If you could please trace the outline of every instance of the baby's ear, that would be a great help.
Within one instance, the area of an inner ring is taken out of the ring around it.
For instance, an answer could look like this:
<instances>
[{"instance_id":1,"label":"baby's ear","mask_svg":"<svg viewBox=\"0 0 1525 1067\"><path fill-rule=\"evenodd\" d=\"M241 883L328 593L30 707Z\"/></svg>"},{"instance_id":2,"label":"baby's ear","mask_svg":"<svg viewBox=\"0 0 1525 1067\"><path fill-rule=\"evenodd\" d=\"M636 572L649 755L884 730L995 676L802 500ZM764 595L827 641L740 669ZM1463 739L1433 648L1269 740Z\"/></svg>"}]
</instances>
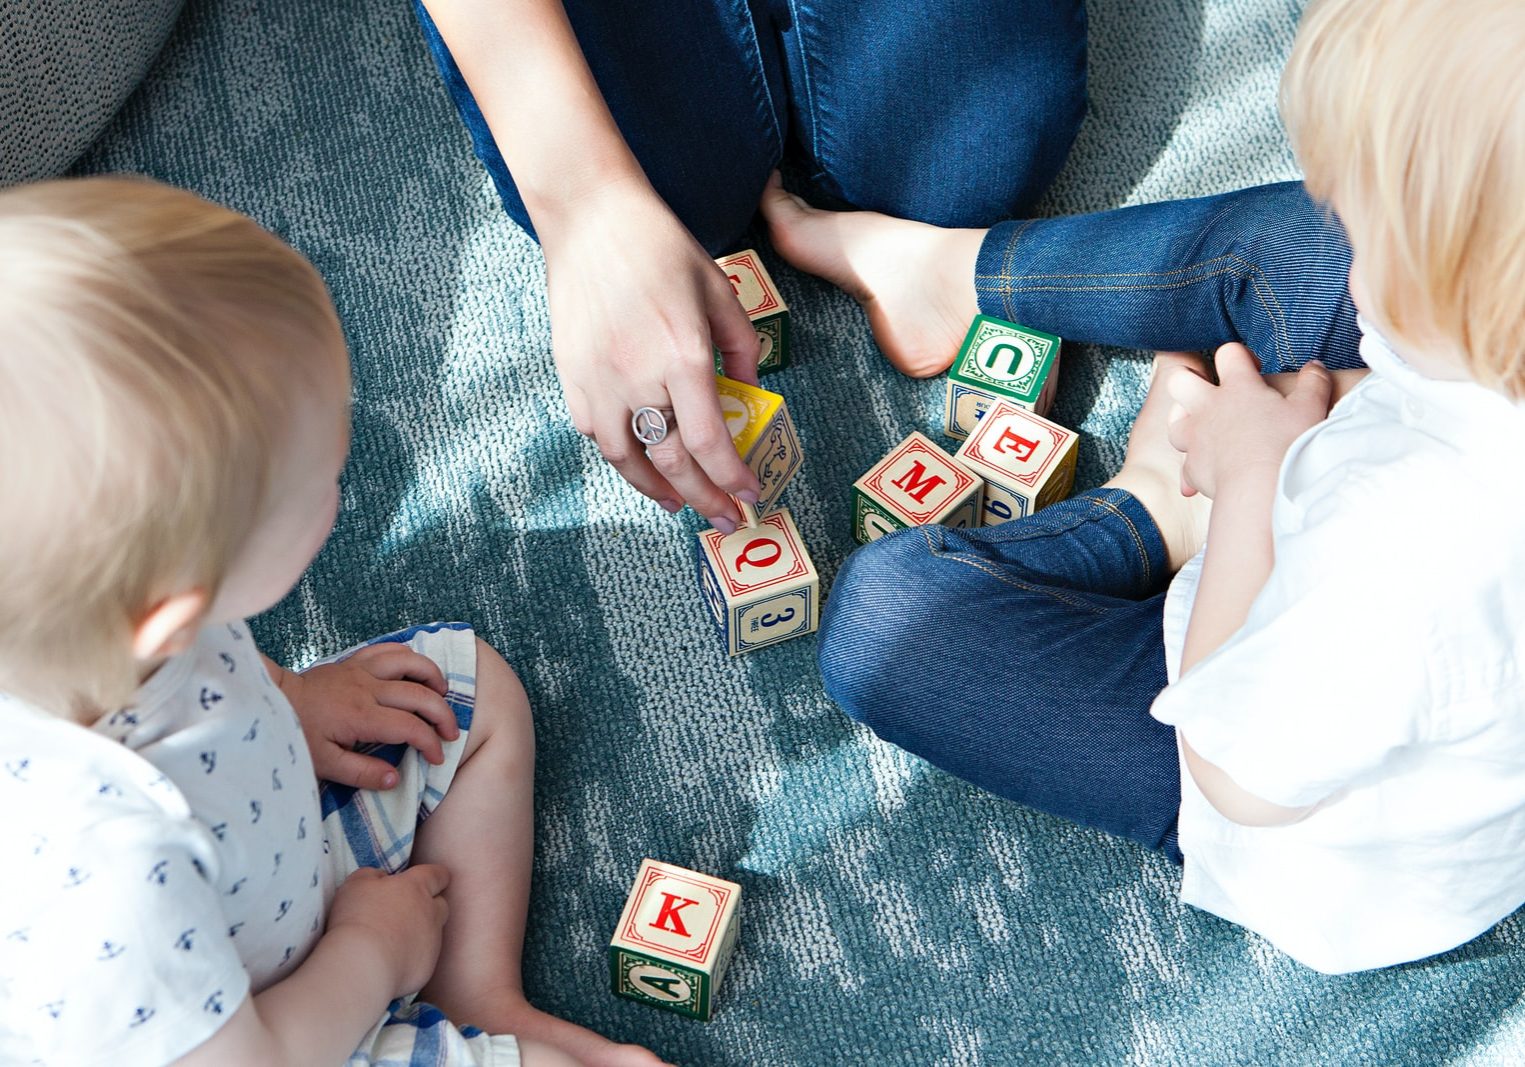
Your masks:
<instances>
[{"instance_id":1,"label":"baby's ear","mask_svg":"<svg viewBox=\"0 0 1525 1067\"><path fill-rule=\"evenodd\" d=\"M208 592L202 589L193 589L166 597L151 608L141 617L134 627L132 647L134 658L141 662L155 662L183 652L193 644L210 603Z\"/></svg>"}]
</instances>

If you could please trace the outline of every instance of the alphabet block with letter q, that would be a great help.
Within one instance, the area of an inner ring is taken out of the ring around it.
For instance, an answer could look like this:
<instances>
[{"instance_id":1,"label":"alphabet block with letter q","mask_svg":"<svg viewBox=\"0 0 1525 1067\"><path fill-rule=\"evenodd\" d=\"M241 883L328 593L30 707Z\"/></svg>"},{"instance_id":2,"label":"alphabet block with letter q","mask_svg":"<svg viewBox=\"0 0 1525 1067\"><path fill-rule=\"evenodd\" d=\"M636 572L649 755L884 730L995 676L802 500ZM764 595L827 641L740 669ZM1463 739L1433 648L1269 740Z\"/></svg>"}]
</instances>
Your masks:
<instances>
[{"instance_id":1,"label":"alphabet block with letter q","mask_svg":"<svg viewBox=\"0 0 1525 1067\"><path fill-rule=\"evenodd\" d=\"M761 487L758 512L766 512L776 504L788 483L803 465L803 457L798 435L784 399L781 395L717 375L717 392L725 423L740 456L758 477Z\"/></svg>"},{"instance_id":2,"label":"alphabet block with letter q","mask_svg":"<svg viewBox=\"0 0 1525 1067\"><path fill-rule=\"evenodd\" d=\"M819 614L819 576L787 507L761 517L755 526L744 526L729 535L713 528L699 533L698 579L706 604L731 656L815 631Z\"/></svg>"},{"instance_id":3,"label":"alphabet block with letter q","mask_svg":"<svg viewBox=\"0 0 1525 1067\"><path fill-rule=\"evenodd\" d=\"M947 376L945 422L945 433L958 440L966 439L995 400L1004 399L1041 415L1049 413L1056 390L1061 339L1057 336L985 315L976 315Z\"/></svg>"},{"instance_id":4,"label":"alphabet block with letter q","mask_svg":"<svg viewBox=\"0 0 1525 1067\"><path fill-rule=\"evenodd\" d=\"M979 525L983 480L955 462L924 434L913 432L863 475L852 487L853 537L863 545L893 530L910 526L940 523L957 529Z\"/></svg>"},{"instance_id":5,"label":"alphabet block with letter q","mask_svg":"<svg viewBox=\"0 0 1525 1067\"><path fill-rule=\"evenodd\" d=\"M994 403L955 455L957 461L985 480L981 525L992 526L1035 512L1048 504L1068 496L1073 486L1076 465L1078 435L1012 402L1003 400Z\"/></svg>"},{"instance_id":6,"label":"alphabet block with letter q","mask_svg":"<svg viewBox=\"0 0 1525 1067\"><path fill-rule=\"evenodd\" d=\"M612 989L614 994L708 1022L713 1014L713 1002L738 938L741 887L736 883L647 858L643 860L609 947Z\"/></svg>"},{"instance_id":7,"label":"alphabet block with letter q","mask_svg":"<svg viewBox=\"0 0 1525 1067\"><path fill-rule=\"evenodd\" d=\"M790 318L788 308L757 252L750 249L717 259L757 334L760 346L757 368L760 376L786 368L790 363Z\"/></svg>"}]
</instances>

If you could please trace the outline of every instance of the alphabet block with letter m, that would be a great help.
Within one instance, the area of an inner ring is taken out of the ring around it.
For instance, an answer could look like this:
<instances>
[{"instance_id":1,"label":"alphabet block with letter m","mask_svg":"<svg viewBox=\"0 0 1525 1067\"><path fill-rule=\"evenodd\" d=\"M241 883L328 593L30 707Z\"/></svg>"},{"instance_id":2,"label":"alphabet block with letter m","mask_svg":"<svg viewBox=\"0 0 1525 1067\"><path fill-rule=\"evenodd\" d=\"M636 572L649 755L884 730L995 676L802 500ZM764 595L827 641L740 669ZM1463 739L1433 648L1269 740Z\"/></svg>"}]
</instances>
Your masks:
<instances>
[{"instance_id":1,"label":"alphabet block with letter m","mask_svg":"<svg viewBox=\"0 0 1525 1067\"><path fill-rule=\"evenodd\" d=\"M642 862L609 947L612 989L614 994L704 1021L712 1018L714 999L738 938L741 887L733 882L647 858Z\"/></svg>"},{"instance_id":2,"label":"alphabet block with letter m","mask_svg":"<svg viewBox=\"0 0 1525 1067\"><path fill-rule=\"evenodd\" d=\"M956 454L956 460L985 480L981 524L990 527L1034 512L1050 503L1068 496L1073 486L1078 450L1078 434L1004 399L994 403Z\"/></svg>"},{"instance_id":3,"label":"alphabet block with letter m","mask_svg":"<svg viewBox=\"0 0 1525 1067\"><path fill-rule=\"evenodd\" d=\"M961 348L948 373L946 390L945 433L956 439L966 439L995 400L1005 400L1044 416L1049 412L1056 390L1061 339L1054 335L984 315L975 316Z\"/></svg>"},{"instance_id":4,"label":"alphabet block with letter m","mask_svg":"<svg viewBox=\"0 0 1525 1067\"><path fill-rule=\"evenodd\" d=\"M729 535L713 528L699 533L698 581L711 615L731 656L809 633L817 629L819 610L819 576L787 507L760 518L755 526L744 526Z\"/></svg>"},{"instance_id":5,"label":"alphabet block with letter m","mask_svg":"<svg viewBox=\"0 0 1525 1067\"><path fill-rule=\"evenodd\" d=\"M955 528L978 526L983 487L982 479L954 461L929 438L914 431L853 484L852 491L853 539L864 545L898 528L938 523Z\"/></svg>"},{"instance_id":6,"label":"alphabet block with letter m","mask_svg":"<svg viewBox=\"0 0 1525 1067\"><path fill-rule=\"evenodd\" d=\"M717 260L757 334L760 346L757 368L760 376L785 368L790 364L790 320L788 308L757 252L749 249Z\"/></svg>"}]
</instances>

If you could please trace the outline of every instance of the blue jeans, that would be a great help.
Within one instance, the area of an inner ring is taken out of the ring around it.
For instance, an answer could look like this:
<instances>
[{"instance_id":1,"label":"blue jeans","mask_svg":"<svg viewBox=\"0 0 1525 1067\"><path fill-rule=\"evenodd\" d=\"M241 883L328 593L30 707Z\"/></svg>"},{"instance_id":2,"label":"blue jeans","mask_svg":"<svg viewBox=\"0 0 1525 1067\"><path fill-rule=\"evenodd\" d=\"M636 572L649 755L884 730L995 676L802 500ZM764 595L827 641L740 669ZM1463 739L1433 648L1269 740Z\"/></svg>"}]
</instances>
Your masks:
<instances>
[{"instance_id":1,"label":"blue jeans","mask_svg":"<svg viewBox=\"0 0 1525 1067\"><path fill-rule=\"evenodd\" d=\"M877 735L994 794L1129 839L1181 861L1174 832L1180 801L1180 779L1174 730L1149 717L1151 702L1166 685L1162 624L1164 594L1171 577L1158 528L1142 505L1128 493L1113 489L1087 492L998 527L955 530L935 525L898 531L855 551L840 571L822 616L818 659L827 691L852 718L869 726Z\"/></svg>"},{"instance_id":2,"label":"blue jeans","mask_svg":"<svg viewBox=\"0 0 1525 1067\"><path fill-rule=\"evenodd\" d=\"M659 193L712 255L733 250L748 226L768 175L788 153L813 200L949 226L992 226L979 257L975 283L983 311L1077 340L1132 348L1205 349L1234 339L1248 344L1268 371L1293 368L1316 354L1333 367L1358 365L1354 309L1344 288L1351 255L1342 229L1294 183L1068 218L999 222L1028 212L1063 164L1085 108L1086 17L1082 0L935 0L909 5L900 0L662 0L656 3L564 0L569 18L617 123ZM428 14L414 3L435 62L510 216L533 235L532 223L477 104Z\"/></svg>"}]
</instances>

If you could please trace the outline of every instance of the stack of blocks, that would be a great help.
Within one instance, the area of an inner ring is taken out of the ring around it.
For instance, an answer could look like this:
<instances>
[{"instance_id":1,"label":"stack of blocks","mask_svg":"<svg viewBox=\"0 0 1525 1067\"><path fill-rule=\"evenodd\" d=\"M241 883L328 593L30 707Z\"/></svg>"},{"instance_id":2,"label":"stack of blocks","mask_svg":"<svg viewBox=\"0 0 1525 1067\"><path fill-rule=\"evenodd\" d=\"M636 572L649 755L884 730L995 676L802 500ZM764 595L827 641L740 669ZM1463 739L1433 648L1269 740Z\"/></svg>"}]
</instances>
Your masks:
<instances>
[{"instance_id":1,"label":"stack of blocks","mask_svg":"<svg viewBox=\"0 0 1525 1067\"><path fill-rule=\"evenodd\" d=\"M609 946L612 990L614 994L704 1021L712 1018L714 997L738 939L741 887L736 883L647 858L643 860Z\"/></svg>"},{"instance_id":2,"label":"stack of blocks","mask_svg":"<svg viewBox=\"0 0 1525 1067\"><path fill-rule=\"evenodd\" d=\"M1029 514L1067 495L1073 487L1079 435L1044 418L1056 390L1060 338L980 314L975 318L947 377L945 433L964 442L951 458L921 433L912 433L853 484L853 538L863 545L897 529L935 523L955 528L996 525Z\"/></svg>"},{"instance_id":3,"label":"stack of blocks","mask_svg":"<svg viewBox=\"0 0 1525 1067\"><path fill-rule=\"evenodd\" d=\"M758 478L760 491L756 510L741 505L747 524L730 535L713 528L699 534L698 581L707 606L729 654L733 656L816 631L819 614L819 576L789 509L777 507L785 488L804 463L800 441L782 395L717 375L717 390L723 416L739 455ZM758 373L788 366L789 322L787 308L756 253L749 250L717 261L726 272L762 343Z\"/></svg>"}]
</instances>

